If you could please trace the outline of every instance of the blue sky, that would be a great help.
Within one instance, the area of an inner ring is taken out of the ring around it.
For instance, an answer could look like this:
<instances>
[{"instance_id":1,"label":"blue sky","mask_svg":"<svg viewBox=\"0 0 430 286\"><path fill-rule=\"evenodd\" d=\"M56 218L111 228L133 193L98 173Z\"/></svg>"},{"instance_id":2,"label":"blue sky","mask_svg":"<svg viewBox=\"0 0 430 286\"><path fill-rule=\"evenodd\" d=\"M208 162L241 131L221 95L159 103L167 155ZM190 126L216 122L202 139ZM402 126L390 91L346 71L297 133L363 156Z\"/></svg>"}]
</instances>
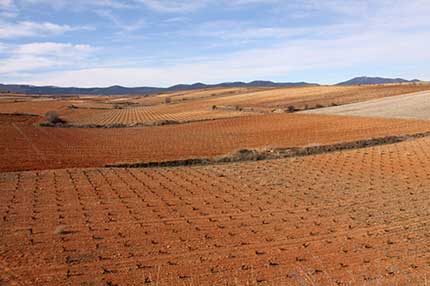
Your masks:
<instances>
[{"instance_id":1,"label":"blue sky","mask_svg":"<svg viewBox=\"0 0 430 286\"><path fill-rule=\"evenodd\" d=\"M428 0L391 1L385 0L366 1L312 0L143 0L0 0L0 83L25 83L39 85L78 86L82 87L119 85L130 86L167 86L179 83L267 80L282 81L304 81L331 84L359 75L414 78L430 80L430 17L430 6Z\"/></svg>"}]
</instances>

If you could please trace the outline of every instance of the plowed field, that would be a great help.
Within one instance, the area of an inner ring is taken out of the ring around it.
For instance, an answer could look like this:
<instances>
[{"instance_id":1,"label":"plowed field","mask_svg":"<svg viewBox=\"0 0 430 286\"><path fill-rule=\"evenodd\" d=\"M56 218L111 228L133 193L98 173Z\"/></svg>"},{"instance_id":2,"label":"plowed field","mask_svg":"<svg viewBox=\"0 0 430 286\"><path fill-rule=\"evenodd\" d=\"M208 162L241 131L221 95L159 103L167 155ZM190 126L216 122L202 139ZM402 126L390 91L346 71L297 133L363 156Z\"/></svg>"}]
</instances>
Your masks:
<instances>
[{"instance_id":1,"label":"plowed field","mask_svg":"<svg viewBox=\"0 0 430 286\"><path fill-rule=\"evenodd\" d=\"M429 201L430 169L430 139L336 153L283 160L187 168L137 169L79 169L10 173L0 173L0 280L7 285L291 285L426 285L430 271Z\"/></svg>"},{"instance_id":2,"label":"plowed field","mask_svg":"<svg viewBox=\"0 0 430 286\"><path fill-rule=\"evenodd\" d=\"M290 114L274 114L268 115L254 116L158 127L109 129L61 128L53 128L41 127L24 124L0 124L0 133L2 137L0 144L0 171L64 168L69 167L101 167L107 164L161 161L208 157L226 154L243 148L282 147L320 145L352 141L384 136L425 132L430 130L430 122L425 121L375 119L337 116Z\"/></svg>"}]
</instances>

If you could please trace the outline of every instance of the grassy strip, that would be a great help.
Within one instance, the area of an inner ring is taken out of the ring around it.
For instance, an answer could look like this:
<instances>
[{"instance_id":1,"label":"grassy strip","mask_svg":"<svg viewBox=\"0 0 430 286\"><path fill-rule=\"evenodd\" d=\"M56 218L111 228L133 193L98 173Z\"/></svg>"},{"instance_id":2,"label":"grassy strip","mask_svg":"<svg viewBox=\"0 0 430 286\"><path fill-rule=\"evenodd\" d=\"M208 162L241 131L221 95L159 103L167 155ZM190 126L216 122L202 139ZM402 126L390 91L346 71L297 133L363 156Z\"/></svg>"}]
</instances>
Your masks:
<instances>
[{"instance_id":1,"label":"grassy strip","mask_svg":"<svg viewBox=\"0 0 430 286\"><path fill-rule=\"evenodd\" d=\"M130 163L106 165L105 167L122 168L140 168L163 167L191 166L198 165L220 164L225 163L249 161L254 161L307 156L333 152L364 148L375 146L399 143L402 142L426 137L430 137L430 132L424 132L409 135L389 136L371 139L361 140L350 142L319 146L301 147L266 149L243 149L233 153L213 158L198 158L179 160L152 162Z\"/></svg>"},{"instance_id":2,"label":"grassy strip","mask_svg":"<svg viewBox=\"0 0 430 286\"><path fill-rule=\"evenodd\" d=\"M102 128L106 129L115 128L125 128L140 127L157 126L172 125L176 124L187 123L182 121L168 120L161 120L163 121L150 122L130 124L121 124L123 123L109 124L102 125L98 124L74 124L66 123L54 124L49 122L45 122L38 124L42 127L65 128Z\"/></svg>"},{"instance_id":3,"label":"grassy strip","mask_svg":"<svg viewBox=\"0 0 430 286\"><path fill-rule=\"evenodd\" d=\"M0 113L0 115L7 116L24 116L35 117L39 117L40 115L29 113L24 113L15 112L11 113Z\"/></svg>"}]
</instances>

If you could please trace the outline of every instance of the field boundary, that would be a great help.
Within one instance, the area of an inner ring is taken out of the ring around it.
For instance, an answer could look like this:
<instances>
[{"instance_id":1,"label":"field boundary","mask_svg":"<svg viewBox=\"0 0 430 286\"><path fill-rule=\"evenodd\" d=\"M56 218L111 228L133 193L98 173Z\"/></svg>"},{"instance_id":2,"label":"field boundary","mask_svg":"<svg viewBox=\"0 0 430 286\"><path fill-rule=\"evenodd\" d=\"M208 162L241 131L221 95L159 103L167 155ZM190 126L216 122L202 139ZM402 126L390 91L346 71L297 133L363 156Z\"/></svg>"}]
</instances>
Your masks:
<instances>
[{"instance_id":1,"label":"field boundary","mask_svg":"<svg viewBox=\"0 0 430 286\"><path fill-rule=\"evenodd\" d=\"M104 166L111 168L143 168L166 167L194 166L201 165L208 165L229 163L249 161L271 160L278 159L316 155L341 151L366 148L376 146L394 144L423 138L430 137L430 131L418 133L402 135L390 136L361 140L325 145L319 145L303 147L277 148L246 149L242 149L232 153L212 158L194 158L179 160L132 163L110 164Z\"/></svg>"},{"instance_id":2,"label":"field boundary","mask_svg":"<svg viewBox=\"0 0 430 286\"><path fill-rule=\"evenodd\" d=\"M40 115L31 113L15 112L7 113L9 112L1 113L0 111L0 116L22 116L37 117L41 117Z\"/></svg>"}]
</instances>

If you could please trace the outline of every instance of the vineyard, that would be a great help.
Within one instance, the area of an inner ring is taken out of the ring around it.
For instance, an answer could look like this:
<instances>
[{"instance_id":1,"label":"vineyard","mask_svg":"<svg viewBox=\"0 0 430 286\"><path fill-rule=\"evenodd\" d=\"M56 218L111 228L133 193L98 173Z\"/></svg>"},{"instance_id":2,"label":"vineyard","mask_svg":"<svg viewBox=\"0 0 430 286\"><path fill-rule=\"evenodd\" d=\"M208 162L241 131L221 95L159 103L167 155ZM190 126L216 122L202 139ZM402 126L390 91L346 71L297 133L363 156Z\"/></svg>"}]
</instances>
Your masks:
<instances>
[{"instance_id":1,"label":"vineyard","mask_svg":"<svg viewBox=\"0 0 430 286\"><path fill-rule=\"evenodd\" d=\"M416 85L385 85L363 86L323 86L301 87L280 88L242 94L219 99L208 99L206 103L211 104L239 106L258 108L264 110L272 110L278 108L285 109L292 105L297 109L305 109L316 108L325 106L338 105L364 101L372 99L388 97L410 93L430 90L430 84L418 84Z\"/></svg>"},{"instance_id":2,"label":"vineyard","mask_svg":"<svg viewBox=\"0 0 430 286\"><path fill-rule=\"evenodd\" d=\"M117 124L125 124L127 125L163 122L163 121L182 122L187 122L205 120L211 120L221 118L244 116L248 114L238 111L229 111L213 110L209 107L190 106L190 107L181 105L162 105L143 107L138 107L122 109L113 109L105 111L91 112L85 116L80 115L72 117L71 116L67 117L72 122L78 125L93 124L107 126Z\"/></svg>"},{"instance_id":3,"label":"vineyard","mask_svg":"<svg viewBox=\"0 0 430 286\"><path fill-rule=\"evenodd\" d=\"M424 121L379 119L317 115L289 114L271 114L174 125L156 127L108 129L88 128L49 128L25 124L0 124L0 133L4 136L0 142L0 171L8 171L81 167L100 167L110 164L161 161L219 156L247 148L285 147L322 145L395 135L425 132L430 130L430 122Z\"/></svg>"},{"instance_id":4,"label":"vineyard","mask_svg":"<svg viewBox=\"0 0 430 286\"><path fill-rule=\"evenodd\" d=\"M28 113L40 115L44 115L46 112L54 110L60 113L66 112L67 110L68 100L53 100L35 101L27 97L25 97L22 101L14 102L16 101L0 102L0 113Z\"/></svg>"},{"instance_id":5,"label":"vineyard","mask_svg":"<svg viewBox=\"0 0 430 286\"><path fill-rule=\"evenodd\" d=\"M287 285L297 286L318 285L426 285L430 276L430 226L429 222L430 148L430 121L417 119L428 119L428 84L397 84L366 86L319 86L280 88L225 88L185 91L147 96L88 96L0 95L0 285L83 285L149 285L160 286L177 285L262 286ZM324 114L345 112L356 116Z\"/></svg>"},{"instance_id":6,"label":"vineyard","mask_svg":"<svg viewBox=\"0 0 430 286\"><path fill-rule=\"evenodd\" d=\"M429 138L397 144L293 159L209 166L153 169L71 169L8 173L0 173L0 188L2 192L0 207L0 277L6 285L179 285L424 285L430 269L428 208L429 198L426 188L430 183Z\"/></svg>"},{"instance_id":7,"label":"vineyard","mask_svg":"<svg viewBox=\"0 0 430 286\"><path fill-rule=\"evenodd\" d=\"M374 99L392 97L398 95L430 90L430 84L421 84L386 85L364 86L320 86L277 88L223 88L187 91L149 96L122 96L118 97L98 96L76 96L68 98L35 97L22 95L13 99L9 97L0 98L0 113L29 113L43 116L50 111L55 111L72 126L84 127L90 125L102 127L111 127L117 125L129 126L146 125L156 125L168 123L183 123L197 121L239 117L240 116L258 115L262 113L287 112L341 105Z\"/></svg>"},{"instance_id":8,"label":"vineyard","mask_svg":"<svg viewBox=\"0 0 430 286\"><path fill-rule=\"evenodd\" d=\"M161 94L151 97L141 98L133 101L133 102L145 104L157 104L164 103L166 98L170 98L174 102L181 102L193 100L193 101L208 98L223 98L235 95L245 94L265 90L269 90L273 88L251 87L253 88L248 87L240 88L233 87L231 88L211 88L207 89L187 90L178 92Z\"/></svg>"}]
</instances>

